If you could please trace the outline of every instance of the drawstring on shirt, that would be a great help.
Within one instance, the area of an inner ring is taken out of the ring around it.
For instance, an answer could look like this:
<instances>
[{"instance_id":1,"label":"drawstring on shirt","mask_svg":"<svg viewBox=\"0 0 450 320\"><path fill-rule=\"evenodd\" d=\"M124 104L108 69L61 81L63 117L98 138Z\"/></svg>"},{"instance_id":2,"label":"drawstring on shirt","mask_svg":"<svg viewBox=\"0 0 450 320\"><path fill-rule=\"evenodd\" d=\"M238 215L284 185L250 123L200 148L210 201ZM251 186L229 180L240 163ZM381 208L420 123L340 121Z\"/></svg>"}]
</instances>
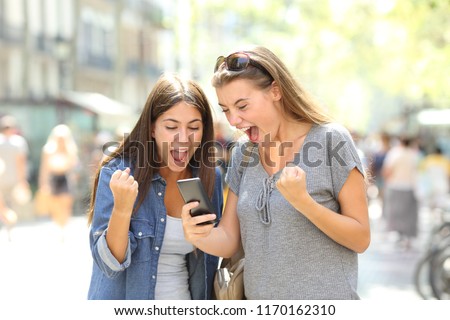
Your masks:
<instances>
[{"instance_id":1,"label":"drawstring on shirt","mask_svg":"<svg viewBox=\"0 0 450 320\"><path fill-rule=\"evenodd\" d=\"M274 176L270 176L272 177L264 178L263 183L263 187L258 196L255 206L259 214L260 220L263 224L268 225L271 223L270 200L270 196L275 186Z\"/></svg>"}]
</instances>

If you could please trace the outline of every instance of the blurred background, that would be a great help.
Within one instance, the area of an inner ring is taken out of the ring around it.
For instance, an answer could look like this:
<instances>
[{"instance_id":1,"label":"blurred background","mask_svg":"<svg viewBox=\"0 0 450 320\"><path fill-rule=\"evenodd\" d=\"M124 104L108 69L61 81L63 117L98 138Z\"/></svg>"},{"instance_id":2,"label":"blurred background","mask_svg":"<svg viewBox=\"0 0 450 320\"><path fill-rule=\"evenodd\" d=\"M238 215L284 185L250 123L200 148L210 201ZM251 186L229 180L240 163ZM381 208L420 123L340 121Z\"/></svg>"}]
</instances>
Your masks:
<instances>
[{"instance_id":1,"label":"blurred background","mask_svg":"<svg viewBox=\"0 0 450 320\"><path fill-rule=\"evenodd\" d=\"M98 165L105 143L116 141L132 128L156 79L163 71L176 72L196 80L202 85L214 107L221 139L232 140L232 132L219 110L210 79L217 56L229 54L231 50L251 44L264 45L276 53L285 63L298 80L318 98L334 117L351 131L367 169L374 175L369 192L373 236L372 247L361 256L361 294L363 298L379 298L388 292L410 299L436 298L418 294L414 282L415 266L426 252L430 234L445 218L448 207L439 204L439 214L426 200L426 182L422 179L418 224L419 232L412 248L398 248L398 236L386 231L382 210L382 185L375 182L380 176L373 167L376 155L396 145L401 134L414 138L415 148L422 159L439 148L444 158L450 156L450 0L284 0L277 1L199 0L0 0L0 117L10 115L16 119L15 133L25 139L27 146L27 179L32 194L23 194L16 218L0 220L0 298L24 297L24 282L28 296L85 299L91 265L85 217L92 175ZM45 214L37 213L34 199L39 183L42 150L53 128L63 123L71 129L77 149L78 164L73 168L73 208L63 241L57 235L55 223ZM439 265L448 269L450 262L440 259Z\"/></svg>"}]
</instances>

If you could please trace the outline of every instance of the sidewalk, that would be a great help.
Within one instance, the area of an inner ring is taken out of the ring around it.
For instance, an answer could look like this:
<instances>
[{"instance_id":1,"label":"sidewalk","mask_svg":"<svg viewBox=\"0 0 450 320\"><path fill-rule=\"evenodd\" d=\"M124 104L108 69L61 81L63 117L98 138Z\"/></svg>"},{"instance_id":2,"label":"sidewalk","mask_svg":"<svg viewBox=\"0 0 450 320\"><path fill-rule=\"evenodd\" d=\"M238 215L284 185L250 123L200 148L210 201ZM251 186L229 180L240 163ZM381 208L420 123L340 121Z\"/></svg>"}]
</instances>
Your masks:
<instances>
[{"instance_id":1,"label":"sidewalk","mask_svg":"<svg viewBox=\"0 0 450 320\"><path fill-rule=\"evenodd\" d=\"M373 300L383 300L388 301L393 299L397 300L420 300L422 299L416 291L414 283L414 273L415 267L425 250L429 232L432 226L429 212L422 208L419 212L419 233L411 248L407 250L399 245L395 234L384 232L384 222L381 216L381 212L380 203L375 201L371 203L370 209L372 241L368 250L359 256L359 276L358 291L362 299Z\"/></svg>"},{"instance_id":2,"label":"sidewalk","mask_svg":"<svg viewBox=\"0 0 450 320\"><path fill-rule=\"evenodd\" d=\"M63 243L59 241L59 234L57 228L48 220L43 220L32 223L19 224L12 231L12 242L8 242L5 229L0 229L0 250L3 263L0 264L0 301L4 299L20 299L26 301L30 299L47 299L53 301L71 300L76 301L85 300L92 266L92 261L88 241L88 229L85 217L73 217L67 228L66 238ZM419 236L410 250L406 251L398 246L394 235L383 232L384 226L381 218L379 204L373 202L370 208L372 239L371 244L367 251L359 255L359 275L358 292L362 300L393 301L416 301L422 299L415 291L413 275L415 266L425 247L431 225L429 214L422 209L419 215ZM25 289L23 283L27 284Z\"/></svg>"}]
</instances>

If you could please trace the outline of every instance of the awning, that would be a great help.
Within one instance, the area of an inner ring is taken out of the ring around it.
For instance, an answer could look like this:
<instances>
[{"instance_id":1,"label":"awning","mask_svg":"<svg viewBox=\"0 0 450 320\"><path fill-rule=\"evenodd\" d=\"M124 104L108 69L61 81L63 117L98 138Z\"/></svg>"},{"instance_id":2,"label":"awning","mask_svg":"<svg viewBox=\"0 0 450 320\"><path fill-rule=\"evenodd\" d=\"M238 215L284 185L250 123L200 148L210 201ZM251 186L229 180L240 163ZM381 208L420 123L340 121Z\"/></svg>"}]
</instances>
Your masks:
<instances>
[{"instance_id":1,"label":"awning","mask_svg":"<svg viewBox=\"0 0 450 320\"><path fill-rule=\"evenodd\" d=\"M417 115L417 119L420 124L425 125L450 125L450 109L427 109L420 111Z\"/></svg>"},{"instance_id":2,"label":"awning","mask_svg":"<svg viewBox=\"0 0 450 320\"><path fill-rule=\"evenodd\" d=\"M100 115L125 116L129 116L136 112L129 106L98 93L87 92L65 91L60 95L60 99L62 100L81 107L93 112L94 113Z\"/></svg>"}]
</instances>

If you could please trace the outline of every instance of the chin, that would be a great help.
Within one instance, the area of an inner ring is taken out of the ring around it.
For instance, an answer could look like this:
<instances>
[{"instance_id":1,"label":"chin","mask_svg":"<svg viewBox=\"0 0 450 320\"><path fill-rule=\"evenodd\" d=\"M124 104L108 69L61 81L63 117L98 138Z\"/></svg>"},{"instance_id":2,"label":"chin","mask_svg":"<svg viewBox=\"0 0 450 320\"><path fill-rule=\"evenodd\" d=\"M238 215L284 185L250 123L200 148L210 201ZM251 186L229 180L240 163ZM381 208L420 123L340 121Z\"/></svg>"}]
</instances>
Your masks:
<instances>
[{"instance_id":1,"label":"chin","mask_svg":"<svg viewBox=\"0 0 450 320\"><path fill-rule=\"evenodd\" d=\"M188 163L186 163L182 165L178 165L174 163L170 163L168 166L169 170L173 171L174 172L182 172L187 169Z\"/></svg>"}]
</instances>

